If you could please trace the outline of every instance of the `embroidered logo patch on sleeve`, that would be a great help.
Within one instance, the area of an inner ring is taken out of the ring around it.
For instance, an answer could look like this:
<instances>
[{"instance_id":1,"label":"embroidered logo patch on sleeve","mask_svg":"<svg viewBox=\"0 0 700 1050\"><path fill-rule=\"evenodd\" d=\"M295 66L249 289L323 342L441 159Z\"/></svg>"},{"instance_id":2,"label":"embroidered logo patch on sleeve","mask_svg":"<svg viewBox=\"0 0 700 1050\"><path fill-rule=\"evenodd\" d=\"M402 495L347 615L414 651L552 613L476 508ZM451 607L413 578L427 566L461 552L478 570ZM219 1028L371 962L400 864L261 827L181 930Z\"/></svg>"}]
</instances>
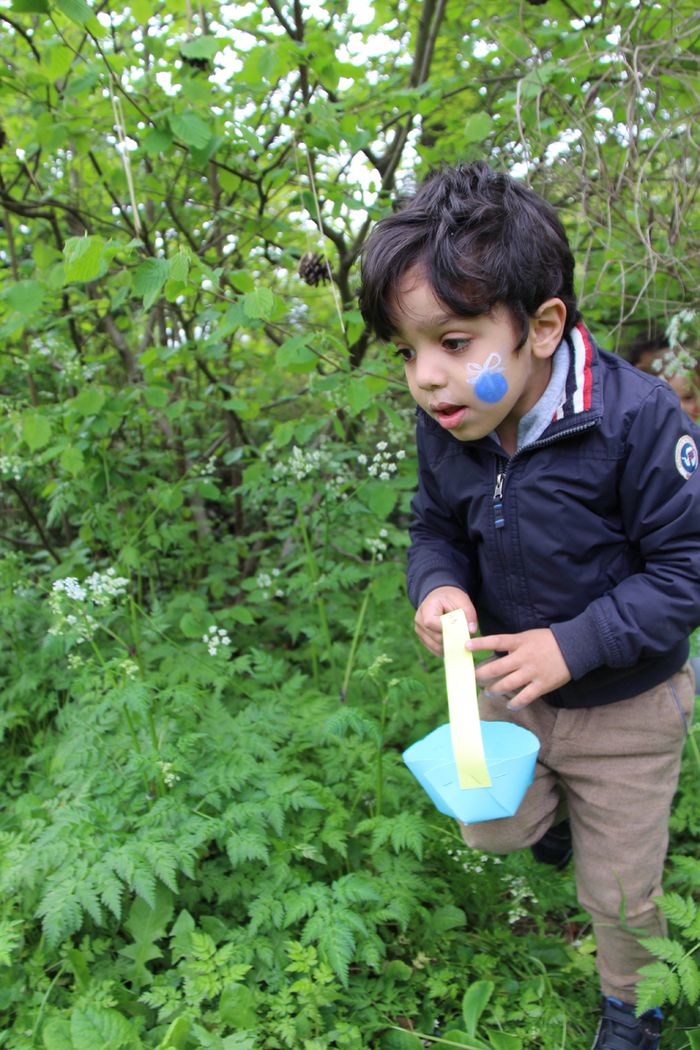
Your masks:
<instances>
[{"instance_id":1,"label":"embroidered logo patch on sleeve","mask_svg":"<svg viewBox=\"0 0 700 1050\"><path fill-rule=\"evenodd\" d=\"M695 473L698 468L698 450L693 438L686 434L679 438L676 444L675 451L675 461L676 467L680 475L685 479L689 478Z\"/></svg>"}]
</instances>

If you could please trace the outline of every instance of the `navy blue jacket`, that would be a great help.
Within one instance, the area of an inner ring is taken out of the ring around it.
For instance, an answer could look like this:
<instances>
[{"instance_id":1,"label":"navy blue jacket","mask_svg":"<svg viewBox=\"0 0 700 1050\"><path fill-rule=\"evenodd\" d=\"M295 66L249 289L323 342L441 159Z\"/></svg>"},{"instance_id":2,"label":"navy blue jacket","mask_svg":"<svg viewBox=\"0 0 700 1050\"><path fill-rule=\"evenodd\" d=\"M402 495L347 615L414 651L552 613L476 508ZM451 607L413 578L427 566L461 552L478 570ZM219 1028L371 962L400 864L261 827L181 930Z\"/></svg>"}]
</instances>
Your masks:
<instances>
[{"instance_id":1,"label":"navy blue jacket","mask_svg":"<svg viewBox=\"0 0 700 1050\"><path fill-rule=\"evenodd\" d=\"M414 499L408 569L408 595L416 608L435 587L449 585L466 590L476 607L482 635L551 627L573 679L544 699L558 707L589 707L628 698L661 683L681 667L689 655L688 636L700 621L700 472L697 468L698 429L681 410L675 393L664 383L595 346L586 329L580 324L568 339L572 353L564 403L540 438L509 456L492 437L461 443L418 408L419 487Z\"/></svg>"}]
</instances>

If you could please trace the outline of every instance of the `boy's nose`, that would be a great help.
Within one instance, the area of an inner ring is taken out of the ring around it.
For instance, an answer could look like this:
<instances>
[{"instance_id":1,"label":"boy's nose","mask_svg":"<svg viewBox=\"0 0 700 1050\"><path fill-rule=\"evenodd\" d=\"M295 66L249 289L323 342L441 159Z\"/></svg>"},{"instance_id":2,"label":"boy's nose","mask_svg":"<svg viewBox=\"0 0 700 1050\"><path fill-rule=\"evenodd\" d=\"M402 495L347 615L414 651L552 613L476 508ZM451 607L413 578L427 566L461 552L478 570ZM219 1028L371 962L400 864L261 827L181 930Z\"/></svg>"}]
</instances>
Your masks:
<instances>
[{"instance_id":1,"label":"boy's nose","mask_svg":"<svg viewBox=\"0 0 700 1050\"><path fill-rule=\"evenodd\" d=\"M432 390L441 388L446 382L446 373L439 354L428 349L417 351L415 366L415 377L417 385L424 390Z\"/></svg>"}]
</instances>

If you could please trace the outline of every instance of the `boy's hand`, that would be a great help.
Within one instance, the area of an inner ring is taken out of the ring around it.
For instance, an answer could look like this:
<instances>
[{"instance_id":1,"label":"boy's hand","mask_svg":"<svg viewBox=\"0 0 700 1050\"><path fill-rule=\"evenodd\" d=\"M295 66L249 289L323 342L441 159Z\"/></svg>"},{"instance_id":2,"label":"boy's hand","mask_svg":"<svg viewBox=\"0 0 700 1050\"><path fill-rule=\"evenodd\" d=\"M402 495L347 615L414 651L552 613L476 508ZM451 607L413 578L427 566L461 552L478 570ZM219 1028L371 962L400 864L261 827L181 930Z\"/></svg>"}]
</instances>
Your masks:
<instances>
[{"instance_id":1,"label":"boy's hand","mask_svg":"<svg viewBox=\"0 0 700 1050\"><path fill-rule=\"evenodd\" d=\"M456 609L463 609L465 614L470 633L476 632L477 626L477 617L475 609L467 593L457 587L445 586L434 589L426 596L416 612L415 621L415 629L422 643L437 656L443 655L441 615Z\"/></svg>"},{"instance_id":2,"label":"boy's hand","mask_svg":"<svg viewBox=\"0 0 700 1050\"><path fill-rule=\"evenodd\" d=\"M466 647L472 651L494 650L506 654L480 666L475 673L478 684L487 687L491 693L511 695L507 707L512 710L519 710L543 695L556 689L570 681L571 675L551 629L535 629L515 634L505 634L470 639Z\"/></svg>"}]
</instances>

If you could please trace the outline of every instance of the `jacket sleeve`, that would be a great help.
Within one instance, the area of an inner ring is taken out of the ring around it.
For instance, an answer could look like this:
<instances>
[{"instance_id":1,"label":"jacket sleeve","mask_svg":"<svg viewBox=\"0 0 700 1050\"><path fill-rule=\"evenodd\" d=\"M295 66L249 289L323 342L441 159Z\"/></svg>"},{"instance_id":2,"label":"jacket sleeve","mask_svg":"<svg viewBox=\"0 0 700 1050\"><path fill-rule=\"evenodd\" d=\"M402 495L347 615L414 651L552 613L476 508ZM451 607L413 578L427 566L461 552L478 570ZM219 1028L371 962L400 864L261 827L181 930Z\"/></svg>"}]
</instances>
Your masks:
<instances>
[{"instance_id":1,"label":"jacket sleeve","mask_svg":"<svg viewBox=\"0 0 700 1050\"><path fill-rule=\"evenodd\" d=\"M409 599L416 609L433 589L442 586L453 586L462 589L474 600L478 582L478 573L475 556L470 556L468 542L463 528L453 513L441 498L438 484L429 465L424 440L419 426L417 436L419 472L419 485L412 502L413 519L410 528L411 543L408 554L407 582Z\"/></svg>"},{"instance_id":2,"label":"jacket sleeve","mask_svg":"<svg viewBox=\"0 0 700 1050\"><path fill-rule=\"evenodd\" d=\"M681 410L673 392L660 385L649 394L632 420L627 433L618 494L622 523L629 541L638 550L643 567L596 600L575 618L551 626L573 679L578 679L598 666L632 667L641 656L664 654L689 635L700 624L700 472L697 468L697 448L700 432Z\"/></svg>"}]
</instances>

